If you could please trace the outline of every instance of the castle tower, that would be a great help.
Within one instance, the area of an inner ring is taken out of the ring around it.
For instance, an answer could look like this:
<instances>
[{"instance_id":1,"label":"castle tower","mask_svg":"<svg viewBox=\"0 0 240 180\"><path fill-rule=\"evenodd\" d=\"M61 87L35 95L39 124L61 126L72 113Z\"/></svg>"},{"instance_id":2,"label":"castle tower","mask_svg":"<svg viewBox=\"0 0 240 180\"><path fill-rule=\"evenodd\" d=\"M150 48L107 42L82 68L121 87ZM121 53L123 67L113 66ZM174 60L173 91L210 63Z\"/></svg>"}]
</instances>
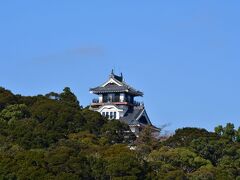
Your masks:
<instances>
[{"instance_id":1,"label":"castle tower","mask_svg":"<svg viewBox=\"0 0 240 180\"><path fill-rule=\"evenodd\" d=\"M116 119L128 124L132 132L138 135L141 130L148 125L152 126L152 127L155 132L159 132L159 129L153 126L147 114L143 103L135 102L134 98L139 96L142 97L143 93L133 88L126 83L123 78L122 74L119 76L115 75L113 70L110 75L108 80L103 84L97 87L89 89L91 93L98 95L98 99L93 99L90 109L98 112L105 116L110 120L112 119Z\"/></svg>"}]
</instances>

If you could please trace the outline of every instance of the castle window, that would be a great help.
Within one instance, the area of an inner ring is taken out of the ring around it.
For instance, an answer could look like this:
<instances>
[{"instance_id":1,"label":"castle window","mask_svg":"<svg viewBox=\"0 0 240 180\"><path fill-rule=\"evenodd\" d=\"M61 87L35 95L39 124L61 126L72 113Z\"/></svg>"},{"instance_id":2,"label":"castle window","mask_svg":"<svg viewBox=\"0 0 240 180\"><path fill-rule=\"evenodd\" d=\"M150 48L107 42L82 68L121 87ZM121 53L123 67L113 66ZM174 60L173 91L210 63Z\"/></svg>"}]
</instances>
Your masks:
<instances>
[{"instance_id":1,"label":"castle window","mask_svg":"<svg viewBox=\"0 0 240 180\"><path fill-rule=\"evenodd\" d=\"M106 112L106 117L109 118L109 112Z\"/></svg>"},{"instance_id":2,"label":"castle window","mask_svg":"<svg viewBox=\"0 0 240 180\"><path fill-rule=\"evenodd\" d=\"M105 116L106 116L105 112L102 112L102 115Z\"/></svg>"},{"instance_id":3,"label":"castle window","mask_svg":"<svg viewBox=\"0 0 240 180\"><path fill-rule=\"evenodd\" d=\"M110 119L113 119L113 112L110 112Z\"/></svg>"},{"instance_id":4,"label":"castle window","mask_svg":"<svg viewBox=\"0 0 240 180\"><path fill-rule=\"evenodd\" d=\"M103 94L103 103L109 102L108 101L108 95L107 94Z\"/></svg>"},{"instance_id":5,"label":"castle window","mask_svg":"<svg viewBox=\"0 0 240 180\"><path fill-rule=\"evenodd\" d=\"M114 119L116 119L116 112L114 112Z\"/></svg>"},{"instance_id":6,"label":"castle window","mask_svg":"<svg viewBox=\"0 0 240 180\"><path fill-rule=\"evenodd\" d=\"M120 93L116 93L114 98L114 102L120 102Z\"/></svg>"}]
</instances>

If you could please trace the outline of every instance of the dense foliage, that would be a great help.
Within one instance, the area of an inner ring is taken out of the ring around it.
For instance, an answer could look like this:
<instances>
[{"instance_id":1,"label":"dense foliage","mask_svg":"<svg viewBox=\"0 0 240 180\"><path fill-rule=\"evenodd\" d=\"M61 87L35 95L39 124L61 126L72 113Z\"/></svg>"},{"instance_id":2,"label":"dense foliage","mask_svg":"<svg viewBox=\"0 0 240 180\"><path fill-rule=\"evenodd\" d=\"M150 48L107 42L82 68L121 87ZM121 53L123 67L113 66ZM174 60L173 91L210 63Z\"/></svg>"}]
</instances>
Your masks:
<instances>
[{"instance_id":1,"label":"dense foliage","mask_svg":"<svg viewBox=\"0 0 240 180\"><path fill-rule=\"evenodd\" d=\"M115 120L109 121L97 113L81 107L75 95L71 92L70 88L65 88L61 94L52 92L44 96L42 95L31 97L16 95L4 88L0 88L0 179L21 179L70 179L154 179L240 179L240 129L235 129L233 124L228 124L224 127L220 126L216 127L215 132L209 132L203 129L193 128L185 128L176 130L176 133L165 141L153 137L150 127L145 128L138 139L131 133L127 125Z\"/></svg>"}]
</instances>

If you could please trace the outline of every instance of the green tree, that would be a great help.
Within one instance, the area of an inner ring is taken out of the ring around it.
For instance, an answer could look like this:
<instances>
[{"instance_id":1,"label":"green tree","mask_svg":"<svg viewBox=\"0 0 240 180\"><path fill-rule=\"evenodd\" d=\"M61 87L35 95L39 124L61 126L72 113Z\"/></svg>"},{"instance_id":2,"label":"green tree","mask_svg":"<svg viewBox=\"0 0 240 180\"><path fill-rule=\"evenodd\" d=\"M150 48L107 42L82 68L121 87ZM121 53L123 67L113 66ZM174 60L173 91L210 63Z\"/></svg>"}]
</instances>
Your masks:
<instances>
[{"instance_id":1,"label":"green tree","mask_svg":"<svg viewBox=\"0 0 240 180\"><path fill-rule=\"evenodd\" d=\"M215 131L219 136L227 139L231 141L239 141L240 137L239 139L239 129L237 130L235 130L234 124L230 123L227 123L225 127L220 126L222 125L216 127L215 130Z\"/></svg>"},{"instance_id":2,"label":"green tree","mask_svg":"<svg viewBox=\"0 0 240 180\"><path fill-rule=\"evenodd\" d=\"M153 130L151 126L146 126L140 133L138 138L136 140L134 144L137 146L138 153L139 152L143 155L147 155L153 150L159 147L160 146L160 142L156 136L155 135Z\"/></svg>"},{"instance_id":3,"label":"green tree","mask_svg":"<svg viewBox=\"0 0 240 180\"><path fill-rule=\"evenodd\" d=\"M84 126L84 130L88 130L91 134L92 133L96 135L99 135L101 132L101 128L102 128L104 124L108 122L108 120L102 116L101 115L100 113L91 111L92 110L87 109L83 109L82 112L82 114L84 118L85 122Z\"/></svg>"},{"instance_id":4,"label":"green tree","mask_svg":"<svg viewBox=\"0 0 240 180\"><path fill-rule=\"evenodd\" d=\"M160 161L170 164L174 167L179 168L185 172L188 173L194 172L195 171L202 167L212 167L212 165L210 161L206 160L199 156L197 154L186 148L176 148L162 147L157 151L153 151L149 156L149 161Z\"/></svg>"},{"instance_id":5,"label":"green tree","mask_svg":"<svg viewBox=\"0 0 240 180\"><path fill-rule=\"evenodd\" d=\"M224 139L216 138L212 137L201 137L197 139L196 139L191 142L189 147L196 153L202 157L206 159L211 161L213 165L217 165L217 164L220 158L221 159L224 154L224 148L222 147L227 147L229 142L228 140Z\"/></svg>"},{"instance_id":6,"label":"green tree","mask_svg":"<svg viewBox=\"0 0 240 180\"><path fill-rule=\"evenodd\" d=\"M60 133L73 132L75 132L82 128L84 123L84 118L81 112L73 107L69 106L63 104L58 101L52 100L46 99L48 100L42 100L37 102L31 107L32 117L36 119L47 129L51 129L56 131Z\"/></svg>"},{"instance_id":7,"label":"green tree","mask_svg":"<svg viewBox=\"0 0 240 180\"><path fill-rule=\"evenodd\" d=\"M15 105L10 105L5 108L5 109L0 112L0 118L1 118L6 121L9 121L18 120L30 117L30 113L27 106L24 104L13 104Z\"/></svg>"},{"instance_id":8,"label":"green tree","mask_svg":"<svg viewBox=\"0 0 240 180\"><path fill-rule=\"evenodd\" d=\"M240 142L240 126L236 132L236 141L239 142Z\"/></svg>"},{"instance_id":9,"label":"green tree","mask_svg":"<svg viewBox=\"0 0 240 180\"><path fill-rule=\"evenodd\" d=\"M237 159L231 156L229 156L225 155L219 162L217 167L217 171L218 173L216 174L222 174L220 175L227 178L225 179L234 179L238 177L239 175L240 177L240 158L237 158Z\"/></svg>"},{"instance_id":10,"label":"green tree","mask_svg":"<svg viewBox=\"0 0 240 180\"><path fill-rule=\"evenodd\" d=\"M232 141L235 139L235 133L234 124L231 123L227 123L227 124L223 131L223 137L224 137Z\"/></svg>"},{"instance_id":11,"label":"green tree","mask_svg":"<svg viewBox=\"0 0 240 180\"><path fill-rule=\"evenodd\" d=\"M61 101L67 104L76 108L80 108L79 101L78 102L76 95L75 97L74 93L72 93L70 88L69 87L65 87L63 91L59 96L60 100Z\"/></svg>"},{"instance_id":12,"label":"green tree","mask_svg":"<svg viewBox=\"0 0 240 180\"><path fill-rule=\"evenodd\" d=\"M104 154L106 162L107 162L106 169L107 174L110 178L111 179L119 178L119 179L123 178L132 179L144 179L144 176L141 164L138 160L136 154L132 151L128 150L130 149L123 145L114 145L108 149Z\"/></svg>"},{"instance_id":13,"label":"green tree","mask_svg":"<svg viewBox=\"0 0 240 180\"><path fill-rule=\"evenodd\" d=\"M215 180L216 178L216 171L214 167L207 167L209 168L203 167L205 168L201 168L194 172L188 175L188 179L193 180Z\"/></svg>"},{"instance_id":14,"label":"green tree","mask_svg":"<svg viewBox=\"0 0 240 180\"><path fill-rule=\"evenodd\" d=\"M103 126L101 130L102 137L106 139L109 144L123 143L127 143L128 144L133 143L133 142L136 138L136 137L130 130L128 125L117 120L113 120L109 121L105 124Z\"/></svg>"},{"instance_id":15,"label":"green tree","mask_svg":"<svg viewBox=\"0 0 240 180\"><path fill-rule=\"evenodd\" d=\"M224 126L220 125L216 127L215 128L215 133L216 133L220 136L222 136L224 131L223 127Z\"/></svg>"},{"instance_id":16,"label":"green tree","mask_svg":"<svg viewBox=\"0 0 240 180\"><path fill-rule=\"evenodd\" d=\"M22 147L26 149L35 148L41 148L48 147L51 142L53 142L53 140L47 137L49 136L48 131L44 129L41 132L39 128L38 130L39 124L36 120L30 119L26 119L28 120L18 121L14 121L9 127L9 136L14 142L18 144Z\"/></svg>"},{"instance_id":17,"label":"green tree","mask_svg":"<svg viewBox=\"0 0 240 180\"><path fill-rule=\"evenodd\" d=\"M12 92L1 87L0 88L0 111L6 107L6 106L17 103L17 99L16 98Z\"/></svg>"},{"instance_id":18,"label":"green tree","mask_svg":"<svg viewBox=\"0 0 240 180\"><path fill-rule=\"evenodd\" d=\"M197 139L200 138L204 137L211 138L215 138L218 136L214 133L208 132L207 130L198 128L181 128L183 129L178 129L176 130L174 135L165 141L164 143L166 146L175 147L188 147L191 143L192 141Z\"/></svg>"}]
</instances>

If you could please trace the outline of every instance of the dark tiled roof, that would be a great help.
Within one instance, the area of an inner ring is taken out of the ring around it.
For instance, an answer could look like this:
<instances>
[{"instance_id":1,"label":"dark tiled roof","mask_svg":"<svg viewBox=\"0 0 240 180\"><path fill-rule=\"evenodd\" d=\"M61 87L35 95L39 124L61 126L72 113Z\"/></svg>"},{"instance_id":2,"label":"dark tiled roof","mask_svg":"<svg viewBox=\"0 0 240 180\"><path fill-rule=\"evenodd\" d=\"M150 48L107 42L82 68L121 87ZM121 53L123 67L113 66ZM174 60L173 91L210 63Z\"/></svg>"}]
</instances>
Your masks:
<instances>
[{"instance_id":1,"label":"dark tiled roof","mask_svg":"<svg viewBox=\"0 0 240 180\"><path fill-rule=\"evenodd\" d=\"M99 87L92 88L89 90L96 94L104 93L119 92L127 92L133 95L138 96L143 96L143 93L140 91L138 91L133 88L124 82L122 78L121 80L122 77L118 76L112 74L112 75L109 76L114 79L122 85L120 86L119 86L115 84L108 84L108 85L104 87L99 86Z\"/></svg>"},{"instance_id":2,"label":"dark tiled roof","mask_svg":"<svg viewBox=\"0 0 240 180\"><path fill-rule=\"evenodd\" d=\"M120 92L128 90L128 88L124 86L119 86L115 85L115 86L99 87L89 89L94 92L110 92L115 91L113 92L117 91L115 92Z\"/></svg>"},{"instance_id":3,"label":"dark tiled roof","mask_svg":"<svg viewBox=\"0 0 240 180\"><path fill-rule=\"evenodd\" d=\"M116 79L121 82L123 82L123 77L121 73L121 76L118 76L112 73L111 76L112 77Z\"/></svg>"},{"instance_id":4,"label":"dark tiled roof","mask_svg":"<svg viewBox=\"0 0 240 180\"><path fill-rule=\"evenodd\" d=\"M126 123L129 125L134 125L141 124L139 123L141 122L137 121L138 117L142 114L140 113L144 113L142 112L145 111L144 107L140 106L138 107L134 107L134 109L130 110L128 110L124 117L123 117L119 120Z\"/></svg>"},{"instance_id":5,"label":"dark tiled roof","mask_svg":"<svg viewBox=\"0 0 240 180\"><path fill-rule=\"evenodd\" d=\"M132 87L124 86L120 86L114 85L116 86L110 85L112 86L102 87L91 88L90 91L92 91L92 92L97 94L102 93L120 92L127 92L131 94L139 96L143 96L143 93L139 91L137 91L131 88Z\"/></svg>"}]
</instances>

